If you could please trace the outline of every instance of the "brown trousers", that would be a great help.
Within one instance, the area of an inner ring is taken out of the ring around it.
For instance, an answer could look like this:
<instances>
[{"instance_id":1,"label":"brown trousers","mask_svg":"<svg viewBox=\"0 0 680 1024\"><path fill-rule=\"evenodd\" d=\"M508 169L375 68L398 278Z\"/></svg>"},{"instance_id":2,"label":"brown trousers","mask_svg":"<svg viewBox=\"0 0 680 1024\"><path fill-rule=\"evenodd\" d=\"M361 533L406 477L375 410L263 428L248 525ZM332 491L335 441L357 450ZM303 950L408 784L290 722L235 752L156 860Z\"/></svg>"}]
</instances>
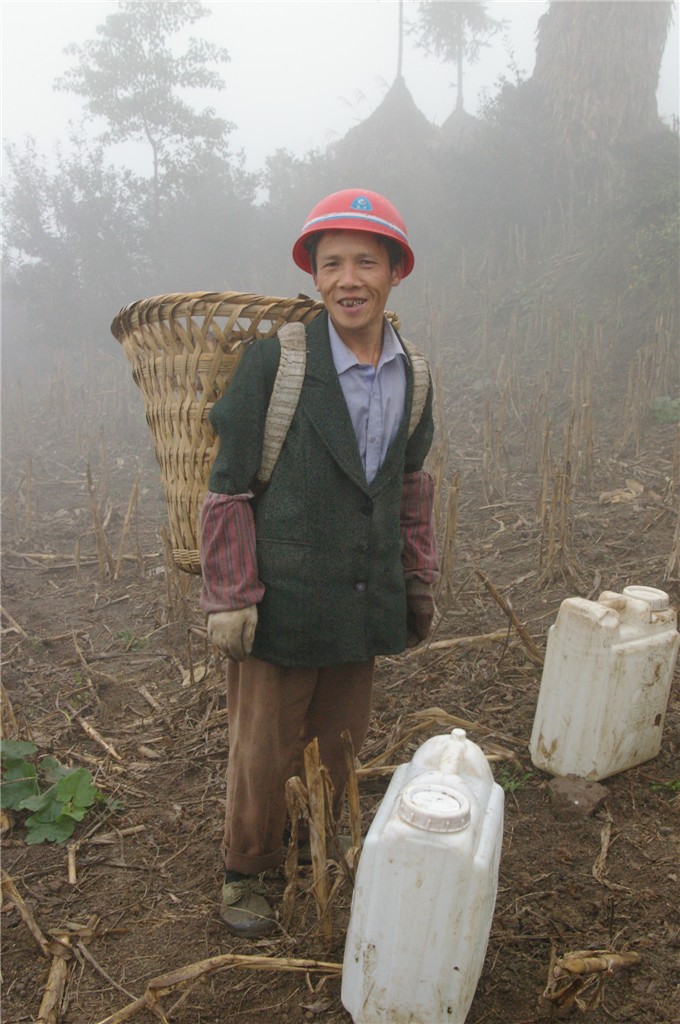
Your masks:
<instances>
[{"instance_id":1,"label":"brown trousers","mask_svg":"<svg viewBox=\"0 0 680 1024\"><path fill-rule=\"evenodd\" d=\"M254 875L279 865L284 857L283 836L287 818L285 783L288 778L303 773L303 754L305 746L317 737L321 760L328 770L335 790L335 813L339 813L346 785L342 732L348 729L357 753L363 744L370 720L374 660L319 668L285 668L250 657L240 663L229 662L227 673L227 690L230 747L227 774L227 794L223 852L226 869Z\"/></svg>"}]
</instances>

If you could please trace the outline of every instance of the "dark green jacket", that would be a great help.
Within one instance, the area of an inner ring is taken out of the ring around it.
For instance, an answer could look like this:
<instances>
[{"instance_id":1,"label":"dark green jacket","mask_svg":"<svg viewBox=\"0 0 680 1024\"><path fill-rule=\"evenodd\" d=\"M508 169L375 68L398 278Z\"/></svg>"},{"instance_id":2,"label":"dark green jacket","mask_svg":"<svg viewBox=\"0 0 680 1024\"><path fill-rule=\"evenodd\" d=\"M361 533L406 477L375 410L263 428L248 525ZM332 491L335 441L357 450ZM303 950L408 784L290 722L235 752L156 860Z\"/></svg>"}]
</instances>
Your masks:
<instances>
[{"instance_id":1,"label":"dark green jacket","mask_svg":"<svg viewBox=\"0 0 680 1024\"><path fill-rule=\"evenodd\" d=\"M299 404L268 487L254 501L259 577L265 588L252 655L283 666L318 666L366 660L376 655L401 652L406 644L406 598L401 560L400 507L403 474L421 469L433 437L431 389L421 421L409 441L407 437L413 390L413 372L408 366L406 407L400 428L373 483L367 483L352 424L332 358L326 312L307 326L308 351L305 376ZM265 339L248 347L225 395L215 404L209 418L221 441L209 483L210 491L235 495L251 489L260 464L265 416L280 356L278 339Z\"/></svg>"}]
</instances>

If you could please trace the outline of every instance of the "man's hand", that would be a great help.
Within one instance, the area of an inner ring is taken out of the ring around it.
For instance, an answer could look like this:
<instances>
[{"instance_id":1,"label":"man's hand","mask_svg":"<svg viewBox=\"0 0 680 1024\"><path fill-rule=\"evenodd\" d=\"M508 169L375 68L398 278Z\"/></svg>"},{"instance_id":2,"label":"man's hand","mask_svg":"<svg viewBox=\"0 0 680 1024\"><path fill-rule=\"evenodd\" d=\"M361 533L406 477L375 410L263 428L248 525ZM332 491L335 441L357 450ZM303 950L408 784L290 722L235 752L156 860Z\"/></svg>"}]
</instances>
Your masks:
<instances>
[{"instance_id":1,"label":"man's hand","mask_svg":"<svg viewBox=\"0 0 680 1024\"><path fill-rule=\"evenodd\" d=\"M408 578L406 582L407 612L407 647L413 647L426 640L430 633L435 612L435 605L432 586L414 578Z\"/></svg>"},{"instance_id":2,"label":"man's hand","mask_svg":"<svg viewBox=\"0 0 680 1024\"><path fill-rule=\"evenodd\" d=\"M215 646L224 654L238 662L243 660L251 653L258 618L256 605L252 605L242 609L212 613L208 615L207 626L208 637Z\"/></svg>"}]
</instances>

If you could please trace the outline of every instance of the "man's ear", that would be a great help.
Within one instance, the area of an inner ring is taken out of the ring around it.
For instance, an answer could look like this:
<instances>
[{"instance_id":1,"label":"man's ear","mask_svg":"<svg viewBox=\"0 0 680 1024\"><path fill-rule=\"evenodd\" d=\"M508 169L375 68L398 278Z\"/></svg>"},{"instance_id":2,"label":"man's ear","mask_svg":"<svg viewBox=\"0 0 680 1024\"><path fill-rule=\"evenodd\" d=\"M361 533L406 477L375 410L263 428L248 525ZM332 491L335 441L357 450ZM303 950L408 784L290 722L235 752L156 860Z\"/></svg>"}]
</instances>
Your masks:
<instances>
[{"instance_id":1,"label":"man's ear","mask_svg":"<svg viewBox=\"0 0 680 1024\"><path fill-rule=\"evenodd\" d=\"M403 265L401 261L392 268L391 284L392 288L398 286L401 282L404 276L403 269Z\"/></svg>"}]
</instances>

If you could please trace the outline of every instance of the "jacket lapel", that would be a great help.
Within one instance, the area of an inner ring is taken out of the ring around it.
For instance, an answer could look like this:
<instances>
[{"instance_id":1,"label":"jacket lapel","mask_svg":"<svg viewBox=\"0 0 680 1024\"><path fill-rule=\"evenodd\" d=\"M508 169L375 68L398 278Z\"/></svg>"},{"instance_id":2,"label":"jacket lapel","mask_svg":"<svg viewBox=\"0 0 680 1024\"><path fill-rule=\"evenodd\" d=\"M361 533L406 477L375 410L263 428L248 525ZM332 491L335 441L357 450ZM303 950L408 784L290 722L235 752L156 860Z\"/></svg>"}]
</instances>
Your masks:
<instances>
[{"instance_id":1,"label":"jacket lapel","mask_svg":"<svg viewBox=\"0 0 680 1024\"><path fill-rule=\"evenodd\" d=\"M359 487L368 492L368 487L351 420L333 362L328 331L328 313L324 311L307 326L308 345L305 382L300 404L300 409L310 422L326 448L345 474Z\"/></svg>"},{"instance_id":2,"label":"jacket lapel","mask_svg":"<svg viewBox=\"0 0 680 1024\"><path fill-rule=\"evenodd\" d=\"M368 484L347 406L333 361L328 330L328 315L325 310L307 326L307 351L306 374L300 409L312 424L324 445L344 473L367 494L376 494L398 469L402 472L405 437L408 427L413 387L413 373L409 370L407 374L407 391L404 416L398 434L388 451L385 460L372 484Z\"/></svg>"}]
</instances>

